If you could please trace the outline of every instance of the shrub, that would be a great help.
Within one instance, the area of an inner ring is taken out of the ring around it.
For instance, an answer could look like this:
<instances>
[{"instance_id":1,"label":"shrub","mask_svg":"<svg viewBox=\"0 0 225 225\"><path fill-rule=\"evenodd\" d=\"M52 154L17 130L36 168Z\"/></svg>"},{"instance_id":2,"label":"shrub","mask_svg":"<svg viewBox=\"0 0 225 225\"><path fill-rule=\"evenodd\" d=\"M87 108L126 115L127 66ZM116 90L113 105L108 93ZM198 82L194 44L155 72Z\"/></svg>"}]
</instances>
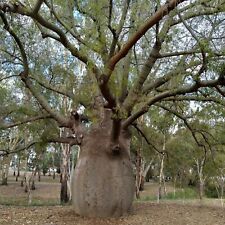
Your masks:
<instances>
[{"instance_id":1,"label":"shrub","mask_svg":"<svg viewBox=\"0 0 225 225\"><path fill-rule=\"evenodd\" d=\"M207 183L205 186L205 195L209 198L218 198L218 195L216 190L215 185L214 185L211 183Z\"/></svg>"}]
</instances>

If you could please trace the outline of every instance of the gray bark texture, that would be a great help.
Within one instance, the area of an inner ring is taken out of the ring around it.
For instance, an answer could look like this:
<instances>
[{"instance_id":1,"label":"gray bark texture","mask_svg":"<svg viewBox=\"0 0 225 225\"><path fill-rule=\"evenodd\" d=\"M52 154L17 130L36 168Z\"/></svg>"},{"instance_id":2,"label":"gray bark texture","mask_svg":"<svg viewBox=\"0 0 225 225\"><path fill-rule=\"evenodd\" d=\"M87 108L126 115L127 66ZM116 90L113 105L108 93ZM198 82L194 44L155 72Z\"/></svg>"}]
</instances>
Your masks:
<instances>
[{"instance_id":1,"label":"gray bark texture","mask_svg":"<svg viewBox=\"0 0 225 225\"><path fill-rule=\"evenodd\" d=\"M124 215L130 211L135 192L135 179L129 153L130 147L130 135L125 131L121 131L117 143L121 149L117 152L112 151L112 143L110 137L112 125L110 118L108 121L104 121L97 126L93 127L91 131L86 135L81 146L80 155L72 179L72 200L76 213L83 216L94 217L116 217Z\"/></svg>"}]
</instances>

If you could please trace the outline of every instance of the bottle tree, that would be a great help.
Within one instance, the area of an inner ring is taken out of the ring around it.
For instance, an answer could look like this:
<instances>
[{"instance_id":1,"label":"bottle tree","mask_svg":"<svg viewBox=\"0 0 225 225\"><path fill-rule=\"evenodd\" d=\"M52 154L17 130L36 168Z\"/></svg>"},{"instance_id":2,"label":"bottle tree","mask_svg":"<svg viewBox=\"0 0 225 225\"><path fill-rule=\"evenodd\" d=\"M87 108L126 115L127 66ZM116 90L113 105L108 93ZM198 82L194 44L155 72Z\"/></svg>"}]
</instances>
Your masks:
<instances>
[{"instance_id":1,"label":"bottle tree","mask_svg":"<svg viewBox=\"0 0 225 225\"><path fill-rule=\"evenodd\" d=\"M37 113L31 116L27 115L19 123L33 122L43 119L68 129L68 135L64 137L51 136L51 133L43 137L46 142L61 142L73 145L80 145L80 153L73 179L72 196L75 210L78 214L86 216L118 216L127 213L132 205L135 183L130 160L130 126L141 116L151 110L152 106L159 103L166 104L170 109L176 101L208 101L221 103L224 92L224 69L216 69L223 64L223 51L224 1L197 0L193 1L178 0L160 1L113 1L99 0L95 2L91 1L26 0L22 1L15 1L5 0L0 3L1 31L3 51L1 62L9 58L6 64L2 64L1 71L5 83L12 85L20 81L20 88L26 87L33 96L33 101L29 106ZM55 104L59 95L68 98L71 102L70 114L64 114L59 105ZM4 120L1 127L6 128L13 123L17 125L16 121ZM84 110L81 115L81 105ZM83 120L88 121L85 126Z\"/></svg>"}]
</instances>

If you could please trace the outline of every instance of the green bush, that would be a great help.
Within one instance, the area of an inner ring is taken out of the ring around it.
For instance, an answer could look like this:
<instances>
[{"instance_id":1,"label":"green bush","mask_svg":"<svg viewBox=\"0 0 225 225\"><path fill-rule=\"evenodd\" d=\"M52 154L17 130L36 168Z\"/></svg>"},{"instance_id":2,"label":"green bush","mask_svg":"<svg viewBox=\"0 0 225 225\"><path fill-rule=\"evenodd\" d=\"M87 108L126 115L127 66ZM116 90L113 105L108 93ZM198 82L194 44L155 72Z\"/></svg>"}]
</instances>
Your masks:
<instances>
[{"instance_id":1,"label":"green bush","mask_svg":"<svg viewBox=\"0 0 225 225\"><path fill-rule=\"evenodd\" d=\"M209 198L218 198L218 196L215 186L213 184L207 183L205 186L205 195Z\"/></svg>"}]
</instances>

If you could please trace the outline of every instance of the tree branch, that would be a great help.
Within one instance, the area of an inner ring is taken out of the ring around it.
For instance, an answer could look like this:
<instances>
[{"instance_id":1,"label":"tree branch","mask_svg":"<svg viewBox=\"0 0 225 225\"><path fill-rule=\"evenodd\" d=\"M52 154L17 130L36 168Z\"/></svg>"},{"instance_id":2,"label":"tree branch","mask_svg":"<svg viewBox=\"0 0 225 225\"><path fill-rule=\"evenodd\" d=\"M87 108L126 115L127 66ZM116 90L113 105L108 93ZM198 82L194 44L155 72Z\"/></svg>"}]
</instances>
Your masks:
<instances>
[{"instance_id":1,"label":"tree branch","mask_svg":"<svg viewBox=\"0 0 225 225\"><path fill-rule=\"evenodd\" d=\"M14 148L16 149L15 150L11 151L5 149L1 149L0 152L0 156L6 156L12 154L16 154L20 152L28 149L33 146L33 145L37 143L36 141L33 141L29 143L25 146L21 147Z\"/></svg>"},{"instance_id":2,"label":"tree branch","mask_svg":"<svg viewBox=\"0 0 225 225\"><path fill-rule=\"evenodd\" d=\"M27 76L28 76L29 71L28 60L26 55L25 50L22 43L19 38L16 34L11 28L9 25L9 24L5 15L2 11L0 11L0 17L1 17L4 24L4 29L8 31L9 33L14 39L19 48L21 55L23 63L24 71L24 75ZM1 10L1 6L0 9Z\"/></svg>"},{"instance_id":3,"label":"tree branch","mask_svg":"<svg viewBox=\"0 0 225 225\"><path fill-rule=\"evenodd\" d=\"M124 122L122 127L125 128L126 128L130 125L138 118L142 115L148 112L150 106L166 98L178 95L184 95L190 93L196 92L199 89L203 87L214 87L220 84L223 85L225 85L225 81L224 77L223 79L219 77L217 80L201 81L196 82L192 85L189 85L175 89L167 91L164 92L150 98L148 102L139 110L137 111L126 120Z\"/></svg>"},{"instance_id":4,"label":"tree branch","mask_svg":"<svg viewBox=\"0 0 225 225\"><path fill-rule=\"evenodd\" d=\"M160 154L163 154L163 152L158 149L153 143L151 143L147 137L141 129L140 129L136 123L132 123L132 125L144 139L145 139L146 143L152 147L154 151L155 151Z\"/></svg>"},{"instance_id":5,"label":"tree branch","mask_svg":"<svg viewBox=\"0 0 225 225\"><path fill-rule=\"evenodd\" d=\"M112 57L109 61L108 67L112 72L115 66L122 58L126 56L128 52L141 37L152 27L158 22L166 15L172 10L180 3L185 1L187 0L170 0L164 5L150 18L142 25L139 29L127 42L117 54Z\"/></svg>"},{"instance_id":6,"label":"tree branch","mask_svg":"<svg viewBox=\"0 0 225 225\"><path fill-rule=\"evenodd\" d=\"M60 126L67 127L69 126L69 120L61 115L57 112L52 109L46 100L32 84L32 83L29 77L24 78L21 74L21 78L25 85L30 91L32 94L44 109L58 122Z\"/></svg>"},{"instance_id":7,"label":"tree branch","mask_svg":"<svg viewBox=\"0 0 225 225\"><path fill-rule=\"evenodd\" d=\"M199 61L191 61L189 64L185 63L186 56L183 56L180 61L179 61L175 67L175 69L169 72L163 76L156 79L156 80L146 84L143 88L142 92L145 96L146 95L152 91L152 90L157 88L163 85L169 81L176 76L180 74L185 74L187 69L188 69L192 67L200 65L201 62Z\"/></svg>"},{"instance_id":8,"label":"tree branch","mask_svg":"<svg viewBox=\"0 0 225 225\"><path fill-rule=\"evenodd\" d=\"M220 105L225 106L225 100L224 102L221 100L215 97L211 97L197 96L172 96L174 97L169 97L162 100L163 101L190 101L207 102L213 102Z\"/></svg>"},{"instance_id":9,"label":"tree branch","mask_svg":"<svg viewBox=\"0 0 225 225\"><path fill-rule=\"evenodd\" d=\"M0 125L0 130L2 129L6 129L21 125L26 123L33 122L39 120L50 118L52 118L52 116L48 114L45 114L41 115L25 119L21 121L9 124L6 124Z\"/></svg>"},{"instance_id":10,"label":"tree branch","mask_svg":"<svg viewBox=\"0 0 225 225\"><path fill-rule=\"evenodd\" d=\"M172 22L172 17L169 17L169 18L164 24L160 32L157 36L156 40L151 51L142 68L142 70L137 78L134 82L134 84L127 97L124 102L123 107L124 109L129 115L136 102L140 93L144 83L148 77L158 58L159 53L166 36L169 31L170 27L170 25Z\"/></svg>"},{"instance_id":11,"label":"tree branch","mask_svg":"<svg viewBox=\"0 0 225 225\"><path fill-rule=\"evenodd\" d=\"M116 46L118 41L119 35L120 35L126 18L128 10L130 4L130 0L125 0L124 3L121 17L119 23L118 27L115 31L115 29L111 27L111 23L112 7L112 3L110 3L110 7L109 28L111 31L113 35L113 37L112 44L111 44L109 56L112 57L114 55L115 49Z\"/></svg>"},{"instance_id":12,"label":"tree branch","mask_svg":"<svg viewBox=\"0 0 225 225\"><path fill-rule=\"evenodd\" d=\"M203 147L205 148L204 144L201 144L198 140L196 134L197 132L201 134L205 139L205 135L200 132L199 130L193 129L189 123L188 124L187 118L186 118L182 115L176 111L172 109L167 107L164 105L158 103L156 104L155 105L171 113L183 121L185 125L189 130L191 132L192 136L194 139L196 143L199 147Z\"/></svg>"},{"instance_id":13,"label":"tree branch","mask_svg":"<svg viewBox=\"0 0 225 225\"><path fill-rule=\"evenodd\" d=\"M56 93L60 94L64 96L66 96L72 99L74 98L74 96L72 92L70 91L62 90L59 88L53 86L46 82L44 82L33 76L31 76L31 79L35 80L39 85L43 87Z\"/></svg>"},{"instance_id":14,"label":"tree branch","mask_svg":"<svg viewBox=\"0 0 225 225\"><path fill-rule=\"evenodd\" d=\"M37 0L35 5L33 9L33 14L37 14L40 9L42 4L44 1L45 0Z\"/></svg>"},{"instance_id":15,"label":"tree branch","mask_svg":"<svg viewBox=\"0 0 225 225\"><path fill-rule=\"evenodd\" d=\"M30 148L34 145L38 143L40 143L43 141L32 141L27 144L27 145L20 147L22 146L17 146L14 151L10 151L7 149L0 149L0 157L2 156L6 156L12 154L18 154L18 153L26 150ZM76 139L72 137L55 137L50 138L46 138L44 141L47 143L64 143L68 144L72 146L72 145L76 145L78 144Z\"/></svg>"}]
</instances>

